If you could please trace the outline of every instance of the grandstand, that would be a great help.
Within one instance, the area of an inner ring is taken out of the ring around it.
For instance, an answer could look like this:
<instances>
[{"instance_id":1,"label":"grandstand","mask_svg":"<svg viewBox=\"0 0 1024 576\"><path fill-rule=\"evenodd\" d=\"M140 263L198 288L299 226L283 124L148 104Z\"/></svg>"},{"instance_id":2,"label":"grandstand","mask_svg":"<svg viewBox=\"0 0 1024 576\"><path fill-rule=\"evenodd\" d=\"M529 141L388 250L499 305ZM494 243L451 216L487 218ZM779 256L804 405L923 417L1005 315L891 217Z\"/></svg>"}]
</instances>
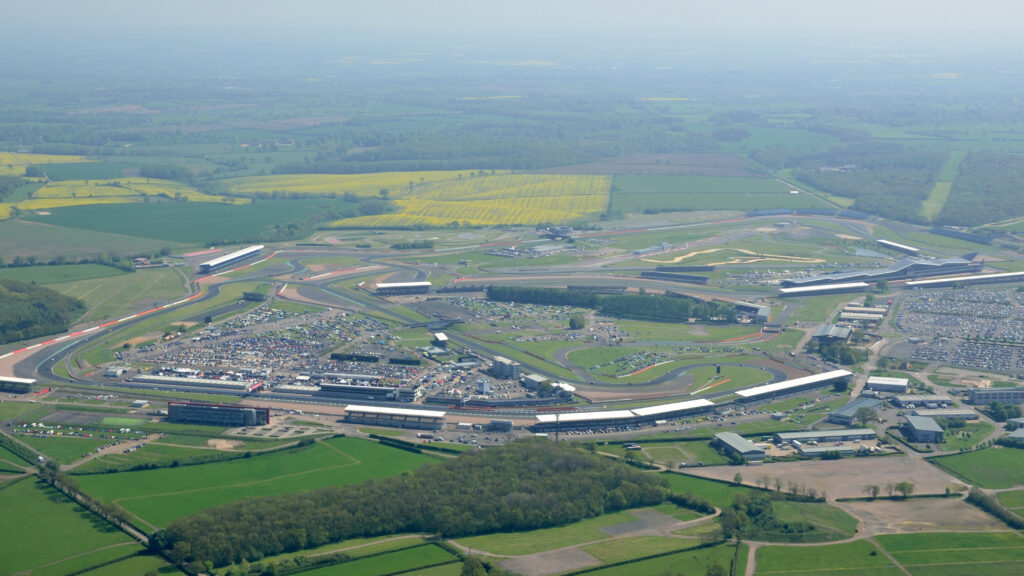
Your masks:
<instances>
[{"instance_id":1,"label":"grandstand","mask_svg":"<svg viewBox=\"0 0 1024 576\"><path fill-rule=\"evenodd\" d=\"M441 430L445 422L444 418L446 413L442 411L422 410L415 410L402 408L362 406L358 405L347 405L345 409L345 422L356 424L430 430Z\"/></svg>"},{"instance_id":2,"label":"grandstand","mask_svg":"<svg viewBox=\"0 0 1024 576\"><path fill-rule=\"evenodd\" d=\"M803 278L794 278L785 280L781 283L786 287L806 286L860 282L872 282L900 280L955 274L977 272L982 266L961 258L935 258L905 257L887 267L873 270L862 270L846 272Z\"/></svg>"},{"instance_id":3,"label":"grandstand","mask_svg":"<svg viewBox=\"0 0 1024 576\"><path fill-rule=\"evenodd\" d=\"M199 273L209 273L233 264L240 262L257 254L264 249L265 245L254 245L238 251L204 262L199 265Z\"/></svg>"},{"instance_id":4,"label":"grandstand","mask_svg":"<svg viewBox=\"0 0 1024 576\"><path fill-rule=\"evenodd\" d=\"M780 288L780 296L784 297L791 296L803 296L827 294L836 294L852 292L864 292L870 285L864 282L848 282L850 283L828 284L801 286Z\"/></svg>"},{"instance_id":5,"label":"grandstand","mask_svg":"<svg viewBox=\"0 0 1024 576\"><path fill-rule=\"evenodd\" d=\"M398 295L425 294L429 292L432 285L428 280L421 282L380 283L376 284L375 294L380 295Z\"/></svg>"},{"instance_id":6,"label":"grandstand","mask_svg":"<svg viewBox=\"0 0 1024 576\"><path fill-rule=\"evenodd\" d=\"M917 255L920 251L918 248L883 239L880 239L876 242L887 248L912 255Z\"/></svg>"},{"instance_id":7,"label":"grandstand","mask_svg":"<svg viewBox=\"0 0 1024 576\"><path fill-rule=\"evenodd\" d=\"M904 286L908 289L915 288L926 288L947 287L959 285L970 285L1000 283L1020 282L1024 280L1024 272L1009 272L1007 273L1001 273L945 278L907 282Z\"/></svg>"},{"instance_id":8,"label":"grandstand","mask_svg":"<svg viewBox=\"0 0 1024 576\"><path fill-rule=\"evenodd\" d=\"M825 373L798 378L742 390L736 392L743 402L763 400L811 388L819 387L845 380L851 376L852 372L840 369Z\"/></svg>"},{"instance_id":9,"label":"grandstand","mask_svg":"<svg viewBox=\"0 0 1024 576\"><path fill-rule=\"evenodd\" d=\"M168 405L168 418L169 422L199 424L203 425L236 427L247 426L261 426L269 424L269 409L265 408L236 405L180 402L170 401Z\"/></svg>"},{"instance_id":10,"label":"grandstand","mask_svg":"<svg viewBox=\"0 0 1024 576\"><path fill-rule=\"evenodd\" d=\"M0 376L0 391L12 393L28 393L36 380L32 379L19 378L15 377L8 377Z\"/></svg>"},{"instance_id":11,"label":"grandstand","mask_svg":"<svg viewBox=\"0 0 1024 576\"><path fill-rule=\"evenodd\" d=\"M142 374L138 374L131 378L133 382L156 384L163 388L180 386L187 387L225 389L237 392L253 392L262 387L262 383L256 383L245 381L222 380L218 379L195 378Z\"/></svg>"}]
</instances>

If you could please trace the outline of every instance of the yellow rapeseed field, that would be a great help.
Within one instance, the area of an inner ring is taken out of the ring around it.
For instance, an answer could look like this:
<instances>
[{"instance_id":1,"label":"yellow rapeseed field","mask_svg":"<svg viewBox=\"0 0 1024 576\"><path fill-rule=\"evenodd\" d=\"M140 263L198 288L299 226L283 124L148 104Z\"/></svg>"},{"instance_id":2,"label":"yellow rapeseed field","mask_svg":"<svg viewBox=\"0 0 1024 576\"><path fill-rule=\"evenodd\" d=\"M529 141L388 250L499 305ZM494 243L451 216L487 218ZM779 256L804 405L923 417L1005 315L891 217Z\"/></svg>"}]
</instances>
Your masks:
<instances>
[{"instance_id":1,"label":"yellow rapeseed field","mask_svg":"<svg viewBox=\"0 0 1024 576\"><path fill-rule=\"evenodd\" d=\"M13 206L8 203L0 203L0 220L8 219L11 215Z\"/></svg>"},{"instance_id":2,"label":"yellow rapeseed field","mask_svg":"<svg viewBox=\"0 0 1024 576\"><path fill-rule=\"evenodd\" d=\"M459 171L389 172L361 174L299 174L244 177L227 180L232 193L246 196L278 193L283 196L294 195L343 195L346 191L361 196L378 195L381 189L387 189L389 198L398 198L409 194L409 183L413 182L413 194L425 186L438 182L457 181L461 177L468 180L472 171Z\"/></svg>"},{"instance_id":3,"label":"yellow rapeseed field","mask_svg":"<svg viewBox=\"0 0 1024 576\"><path fill-rule=\"evenodd\" d=\"M75 180L50 182L32 194L30 199L15 204L18 209L26 211L94 204L126 203L143 201L145 197L160 197L172 200L184 201L248 204L250 199L206 195L184 184L172 181L143 178L122 178L110 180Z\"/></svg>"},{"instance_id":4,"label":"yellow rapeseed field","mask_svg":"<svg viewBox=\"0 0 1024 576\"><path fill-rule=\"evenodd\" d=\"M82 156L37 154L29 153L0 152L0 175L6 175L23 176L27 165L41 164L60 163L90 162L91 161Z\"/></svg>"},{"instance_id":5,"label":"yellow rapeseed field","mask_svg":"<svg viewBox=\"0 0 1024 576\"><path fill-rule=\"evenodd\" d=\"M532 225L548 222L555 223L568 222L603 211L609 202L610 178L604 176L529 174L503 174L478 176L437 183L414 189L413 194L394 199L400 211L396 213L346 219L333 222L328 226L338 228L364 227L403 228L418 226L444 226L453 222L474 226L503 225Z\"/></svg>"}]
</instances>

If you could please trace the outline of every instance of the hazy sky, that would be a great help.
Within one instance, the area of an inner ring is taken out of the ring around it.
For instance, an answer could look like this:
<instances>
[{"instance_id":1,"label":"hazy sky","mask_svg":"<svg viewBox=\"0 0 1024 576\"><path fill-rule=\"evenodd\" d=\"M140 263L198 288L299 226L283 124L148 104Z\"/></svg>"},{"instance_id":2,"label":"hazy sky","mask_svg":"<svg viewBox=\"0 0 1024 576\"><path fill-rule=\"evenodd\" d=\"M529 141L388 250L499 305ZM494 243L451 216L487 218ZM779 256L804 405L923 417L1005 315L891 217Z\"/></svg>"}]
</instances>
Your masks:
<instances>
[{"instance_id":1,"label":"hazy sky","mask_svg":"<svg viewBox=\"0 0 1024 576\"><path fill-rule=\"evenodd\" d=\"M802 30L863 32L913 29L924 32L977 33L987 31L1024 32L1024 3L1017 0L519 0L65 0L7 0L1 27L41 31L54 28L78 30L99 29L193 28L212 29L227 27L258 28L276 27L379 31L418 30L448 33L471 30L502 34L568 32L592 32L634 34L700 30L721 32L759 30Z\"/></svg>"}]
</instances>

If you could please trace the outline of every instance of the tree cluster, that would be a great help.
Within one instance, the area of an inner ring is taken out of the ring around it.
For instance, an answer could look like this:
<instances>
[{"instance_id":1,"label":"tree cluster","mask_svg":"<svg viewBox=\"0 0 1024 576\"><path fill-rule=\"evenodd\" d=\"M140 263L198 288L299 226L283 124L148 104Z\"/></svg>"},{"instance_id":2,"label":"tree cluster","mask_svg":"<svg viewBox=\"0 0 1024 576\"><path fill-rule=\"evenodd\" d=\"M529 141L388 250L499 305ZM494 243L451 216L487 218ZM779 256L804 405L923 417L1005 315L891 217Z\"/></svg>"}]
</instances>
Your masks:
<instances>
[{"instance_id":1,"label":"tree cluster","mask_svg":"<svg viewBox=\"0 0 1024 576\"><path fill-rule=\"evenodd\" d=\"M489 300L561 306L569 306L594 309L604 316L664 322L686 322L693 318L704 321L735 322L736 316L735 307L723 302L708 302L687 298L676 298L659 295L629 294L600 294L560 289L507 286L490 286L486 292Z\"/></svg>"},{"instance_id":2,"label":"tree cluster","mask_svg":"<svg viewBox=\"0 0 1024 576\"><path fill-rule=\"evenodd\" d=\"M505 531L528 530L565 524L619 509L663 502L665 491L659 478L635 471L623 464L570 447L539 440L528 440L465 455L447 462L430 465L400 476L329 489L246 500L212 508L173 522L150 538L151 547L183 565L208 562L220 566L320 545L344 539L407 532L428 532L450 537Z\"/></svg>"},{"instance_id":3,"label":"tree cluster","mask_svg":"<svg viewBox=\"0 0 1024 576\"><path fill-rule=\"evenodd\" d=\"M18 188L26 184L27 182L21 178L16 176L0 176L0 201L2 201L11 194Z\"/></svg>"},{"instance_id":4,"label":"tree cluster","mask_svg":"<svg viewBox=\"0 0 1024 576\"><path fill-rule=\"evenodd\" d=\"M725 538L740 537L750 539L777 539L781 534L790 540L798 540L801 536L815 531L816 527L811 523L803 521L784 522L778 519L773 508L772 493L758 492L749 495L742 493L736 494L731 505L723 510L719 518L720 527Z\"/></svg>"},{"instance_id":5,"label":"tree cluster","mask_svg":"<svg viewBox=\"0 0 1024 576\"><path fill-rule=\"evenodd\" d=\"M934 222L941 225L970 226L1012 218L1024 215L1024 205L1020 201L1020 182L1024 181L1024 159L1019 156L975 152L966 156L959 166L958 174L945 204Z\"/></svg>"},{"instance_id":6,"label":"tree cluster","mask_svg":"<svg viewBox=\"0 0 1024 576\"><path fill-rule=\"evenodd\" d=\"M1000 422L1004 422L1009 419L1022 417L1022 410L1020 405L1012 404L1005 404L994 401L988 405L984 412L995 421Z\"/></svg>"},{"instance_id":7,"label":"tree cluster","mask_svg":"<svg viewBox=\"0 0 1024 576\"><path fill-rule=\"evenodd\" d=\"M1024 518L1022 518L1001 504L995 496L988 494L976 487L972 487L966 499L967 502L976 506L998 518L1014 529L1024 529Z\"/></svg>"},{"instance_id":8,"label":"tree cluster","mask_svg":"<svg viewBox=\"0 0 1024 576\"><path fill-rule=\"evenodd\" d=\"M0 300L3 304L0 308L0 344L50 334L67 330L68 326L85 311L85 306L80 300L66 296L48 288L12 280L0 279Z\"/></svg>"}]
</instances>

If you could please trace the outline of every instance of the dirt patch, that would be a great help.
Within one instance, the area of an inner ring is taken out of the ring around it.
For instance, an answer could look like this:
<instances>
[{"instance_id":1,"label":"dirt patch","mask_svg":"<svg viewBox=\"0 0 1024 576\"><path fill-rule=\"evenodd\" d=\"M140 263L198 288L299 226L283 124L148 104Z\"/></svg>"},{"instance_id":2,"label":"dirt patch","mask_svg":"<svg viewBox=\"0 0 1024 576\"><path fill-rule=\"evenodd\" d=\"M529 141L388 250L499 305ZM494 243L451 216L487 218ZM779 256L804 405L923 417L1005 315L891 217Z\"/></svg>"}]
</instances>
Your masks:
<instances>
[{"instance_id":1,"label":"dirt patch","mask_svg":"<svg viewBox=\"0 0 1024 576\"><path fill-rule=\"evenodd\" d=\"M506 559L499 563L504 569L527 576L544 576L550 574L558 574L601 564L600 560L578 548L565 549Z\"/></svg>"},{"instance_id":2,"label":"dirt patch","mask_svg":"<svg viewBox=\"0 0 1024 576\"><path fill-rule=\"evenodd\" d=\"M672 517L652 509L643 509L631 512L631 514L639 519L635 521L600 528L601 531L613 536L625 536L633 533L672 528L678 527L680 521Z\"/></svg>"},{"instance_id":3,"label":"dirt patch","mask_svg":"<svg viewBox=\"0 0 1024 576\"><path fill-rule=\"evenodd\" d=\"M842 239L856 240L860 240L861 238L857 236L847 234L837 233L835 236Z\"/></svg>"},{"instance_id":4,"label":"dirt patch","mask_svg":"<svg viewBox=\"0 0 1024 576\"><path fill-rule=\"evenodd\" d=\"M242 441L221 439L210 439L206 442L209 446L218 450L232 450L242 445Z\"/></svg>"},{"instance_id":5,"label":"dirt patch","mask_svg":"<svg viewBox=\"0 0 1024 576\"><path fill-rule=\"evenodd\" d=\"M161 333L155 332L146 334L123 341L117 347L123 347L127 344L133 347L148 341L158 340L162 337ZM176 323L176 325L188 324L193 325L196 323Z\"/></svg>"},{"instance_id":6,"label":"dirt patch","mask_svg":"<svg viewBox=\"0 0 1024 576\"><path fill-rule=\"evenodd\" d=\"M178 322L175 322L171 323L171 325L183 327L185 328L189 328L198 324L198 322L186 321L182 321Z\"/></svg>"},{"instance_id":7,"label":"dirt patch","mask_svg":"<svg viewBox=\"0 0 1024 576\"><path fill-rule=\"evenodd\" d=\"M958 499L952 498L930 498L905 501L877 500L873 502L848 502L836 503L836 506L843 509L860 520L859 531L870 534L948 531L988 531L1005 530L1006 526L974 507Z\"/></svg>"},{"instance_id":8,"label":"dirt patch","mask_svg":"<svg viewBox=\"0 0 1024 576\"><path fill-rule=\"evenodd\" d=\"M884 492L886 484L908 481L914 484L916 494L943 494L947 486L962 484L959 480L924 461L904 456L881 456L865 458L848 458L832 461L820 460L772 463L743 469L743 475L751 484L763 476L781 479L786 487L792 482L804 487L814 488L819 494L825 491L830 499L865 497L864 488L869 485L879 485ZM733 467L711 467L688 471L693 475L729 481L735 476L737 469Z\"/></svg>"}]
</instances>

